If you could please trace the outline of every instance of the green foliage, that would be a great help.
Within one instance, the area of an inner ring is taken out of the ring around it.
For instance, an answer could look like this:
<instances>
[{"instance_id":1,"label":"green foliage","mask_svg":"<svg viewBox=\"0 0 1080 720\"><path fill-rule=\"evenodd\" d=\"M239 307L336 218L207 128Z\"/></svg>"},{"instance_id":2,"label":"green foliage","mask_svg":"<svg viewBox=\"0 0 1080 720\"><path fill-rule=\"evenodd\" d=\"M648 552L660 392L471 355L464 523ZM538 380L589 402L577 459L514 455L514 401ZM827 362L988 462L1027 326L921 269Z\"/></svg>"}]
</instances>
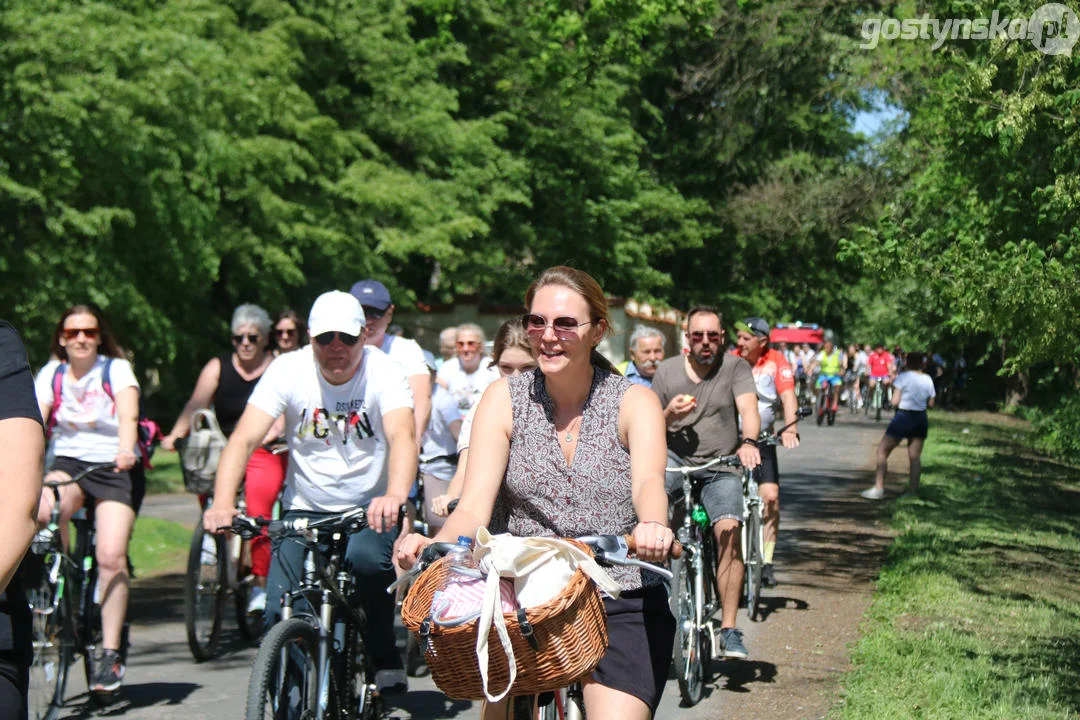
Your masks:
<instances>
[{"instance_id":1,"label":"green foliage","mask_svg":"<svg viewBox=\"0 0 1080 720\"><path fill-rule=\"evenodd\" d=\"M997 39L989 41L951 41L935 52L924 42L899 42L874 53L883 86L910 116L908 127L883 154L893 174L904 181L899 193L887 203L879 219L846 245L847 254L860 256L870 271L882 277L914 279L930 292L930 303L943 318L943 331L974 333L992 329L1006 353L1005 372L1021 372L1043 362L1059 363L1080 355L1080 236L1077 231L1080 201L1076 177L1080 136L1072 119L1078 96L1067 90L1080 80L1080 71L1070 57L1043 55L1028 42ZM1002 17L1027 17L1032 9L1023 3L936 3L917 7L904 3L895 10L898 17L913 17L925 11L932 17L989 17L997 9Z\"/></svg>"},{"instance_id":2,"label":"green foliage","mask_svg":"<svg viewBox=\"0 0 1080 720\"><path fill-rule=\"evenodd\" d=\"M1080 392L1074 390L1061 396L1056 404L1035 413L1034 426L1038 434L1038 444L1041 449L1051 455L1080 467Z\"/></svg>"}]
</instances>

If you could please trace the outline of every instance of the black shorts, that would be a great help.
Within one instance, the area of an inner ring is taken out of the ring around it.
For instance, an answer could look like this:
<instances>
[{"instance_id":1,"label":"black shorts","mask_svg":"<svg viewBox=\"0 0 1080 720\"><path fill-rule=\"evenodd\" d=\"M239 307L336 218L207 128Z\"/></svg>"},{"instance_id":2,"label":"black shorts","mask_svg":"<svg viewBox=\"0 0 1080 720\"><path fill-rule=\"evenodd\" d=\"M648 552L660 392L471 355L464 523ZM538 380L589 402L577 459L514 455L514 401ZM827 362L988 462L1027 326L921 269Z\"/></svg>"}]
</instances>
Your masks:
<instances>
[{"instance_id":1,"label":"black shorts","mask_svg":"<svg viewBox=\"0 0 1080 720\"><path fill-rule=\"evenodd\" d=\"M754 470L754 476L758 484L779 484L779 478L777 454L777 446L770 444L762 444L759 449L761 458L761 465Z\"/></svg>"},{"instance_id":2,"label":"black shorts","mask_svg":"<svg viewBox=\"0 0 1080 720\"><path fill-rule=\"evenodd\" d=\"M608 648L591 677L599 684L637 697L648 705L652 713L656 711L664 689L672 654L675 634L675 621L670 611L667 593L663 585L656 585L622 593L619 599L604 598L609 638Z\"/></svg>"},{"instance_id":3,"label":"black shorts","mask_svg":"<svg viewBox=\"0 0 1080 720\"><path fill-rule=\"evenodd\" d=\"M120 502L138 511L145 493L145 481L141 466L137 464L131 471L114 472L110 467L94 471L79 481L78 485L86 495L97 501L110 500ZM61 471L72 477L78 475L91 465L96 464L72 458L60 456L55 458L50 471Z\"/></svg>"},{"instance_id":4,"label":"black shorts","mask_svg":"<svg viewBox=\"0 0 1080 720\"><path fill-rule=\"evenodd\" d=\"M928 420L926 411L897 410L894 417L887 428L885 434L898 440L907 439L926 439L928 432Z\"/></svg>"}]
</instances>

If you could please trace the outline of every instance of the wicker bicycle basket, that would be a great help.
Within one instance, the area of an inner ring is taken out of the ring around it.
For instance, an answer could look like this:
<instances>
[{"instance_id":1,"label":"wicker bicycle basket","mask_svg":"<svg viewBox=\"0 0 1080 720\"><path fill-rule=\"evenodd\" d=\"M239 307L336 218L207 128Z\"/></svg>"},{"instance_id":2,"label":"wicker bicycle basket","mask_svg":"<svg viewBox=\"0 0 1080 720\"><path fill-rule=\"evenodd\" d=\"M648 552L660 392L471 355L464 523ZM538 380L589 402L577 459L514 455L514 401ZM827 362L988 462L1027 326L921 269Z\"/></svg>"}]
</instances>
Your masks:
<instances>
[{"instance_id":1,"label":"wicker bicycle basket","mask_svg":"<svg viewBox=\"0 0 1080 720\"><path fill-rule=\"evenodd\" d=\"M561 688L591 672L599 662L607 647L608 638L604 605L595 583L579 568L560 593L546 603L526 610L526 618L532 629L536 650L522 631L517 613L505 613L504 618L514 654L517 673L510 695L536 694ZM449 698L476 700L485 698L476 650L478 620L458 627L440 627L429 622L426 649L423 634L419 640L434 682ZM420 633L421 627L429 617L433 596L448 571L445 557L419 575L403 603L401 613L403 624L410 632ZM490 635L488 680L491 693L500 693L509 683L509 662L493 627Z\"/></svg>"}]
</instances>

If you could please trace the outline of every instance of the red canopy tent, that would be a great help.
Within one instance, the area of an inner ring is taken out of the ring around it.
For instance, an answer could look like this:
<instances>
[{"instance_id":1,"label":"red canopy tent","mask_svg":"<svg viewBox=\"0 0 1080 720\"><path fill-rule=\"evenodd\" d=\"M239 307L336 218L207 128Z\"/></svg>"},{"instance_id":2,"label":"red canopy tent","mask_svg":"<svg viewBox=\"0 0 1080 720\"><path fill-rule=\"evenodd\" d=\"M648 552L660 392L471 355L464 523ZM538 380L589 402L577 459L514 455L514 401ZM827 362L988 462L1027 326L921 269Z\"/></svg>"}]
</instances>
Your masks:
<instances>
[{"instance_id":1,"label":"red canopy tent","mask_svg":"<svg viewBox=\"0 0 1080 720\"><path fill-rule=\"evenodd\" d=\"M771 330L770 337L770 342L803 343L822 344L824 339L824 330L820 328L800 327L777 327Z\"/></svg>"}]
</instances>

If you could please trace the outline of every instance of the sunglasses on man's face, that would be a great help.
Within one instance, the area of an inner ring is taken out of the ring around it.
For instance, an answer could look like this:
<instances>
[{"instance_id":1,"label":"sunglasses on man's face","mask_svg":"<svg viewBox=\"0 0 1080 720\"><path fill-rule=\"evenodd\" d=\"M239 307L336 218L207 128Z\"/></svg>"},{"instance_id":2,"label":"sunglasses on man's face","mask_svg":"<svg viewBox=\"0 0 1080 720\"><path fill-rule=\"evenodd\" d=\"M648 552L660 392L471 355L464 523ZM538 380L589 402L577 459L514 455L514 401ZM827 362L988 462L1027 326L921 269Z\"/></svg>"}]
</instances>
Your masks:
<instances>
[{"instance_id":1,"label":"sunglasses on man's face","mask_svg":"<svg viewBox=\"0 0 1080 720\"><path fill-rule=\"evenodd\" d=\"M386 310L381 310L368 306L362 306L365 317L370 320L378 320L384 317L386 313Z\"/></svg>"},{"instance_id":2,"label":"sunglasses on man's face","mask_svg":"<svg viewBox=\"0 0 1080 720\"><path fill-rule=\"evenodd\" d=\"M553 319L550 323L542 316L534 314L525 314L523 318L523 323L529 335L542 335L548 327L552 328L554 333L560 337L567 337L576 336L578 328L589 324L593 321L579 322L576 318L568 316L560 316Z\"/></svg>"},{"instance_id":3,"label":"sunglasses on man's face","mask_svg":"<svg viewBox=\"0 0 1080 720\"><path fill-rule=\"evenodd\" d=\"M233 343L237 345L243 344L245 340L251 344L257 344L260 336L256 333L250 333L248 334L233 334L232 339Z\"/></svg>"},{"instance_id":4,"label":"sunglasses on man's face","mask_svg":"<svg viewBox=\"0 0 1080 720\"><path fill-rule=\"evenodd\" d=\"M292 337L296 335L296 329L276 329L277 336L282 337Z\"/></svg>"},{"instance_id":5,"label":"sunglasses on man's face","mask_svg":"<svg viewBox=\"0 0 1080 720\"><path fill-rule=\"evenodd\" d=\"M100 328L75 328L73 329L63 329L62 332L63 337L67 340L76 340L80 333L84 334L89 339L94 339L98 337L100 333Z\"/></svg>"},{"instance_id":6,"label":"sunglasses on man's face","mask_svg":"<svg viewBox=\"0 0 1080 720\"><path fill-rule=\"evenodd\" d=\"M341 332L331 331L317 334L313 339L321 346L329 346L334 340L336 336L345 346L354 346L359 340L359 336Z\"/></svg>"},{"instance_id":7,"label":"sunglasses on man's face","mask_svg":"<svg viewBox=\"0 0 1080 720\"><path fill-rule=\"evenodd\" d=\"M722 334L718 332L691 332L689 334L692 343L700 343L707 338L709 342L718 343Z\"/></svg>"},{"instance_id":8,"label":"sunglasses on man's face","mask_svg":"<svg viewBox=\"0 0 1080 720\"><path fill-rule=\"evenodd\" d=\"M464 349L472 349L479 348L481 344L479 341L471 341L456 341L456 347Z\"/></svg>"}]
</instances>

